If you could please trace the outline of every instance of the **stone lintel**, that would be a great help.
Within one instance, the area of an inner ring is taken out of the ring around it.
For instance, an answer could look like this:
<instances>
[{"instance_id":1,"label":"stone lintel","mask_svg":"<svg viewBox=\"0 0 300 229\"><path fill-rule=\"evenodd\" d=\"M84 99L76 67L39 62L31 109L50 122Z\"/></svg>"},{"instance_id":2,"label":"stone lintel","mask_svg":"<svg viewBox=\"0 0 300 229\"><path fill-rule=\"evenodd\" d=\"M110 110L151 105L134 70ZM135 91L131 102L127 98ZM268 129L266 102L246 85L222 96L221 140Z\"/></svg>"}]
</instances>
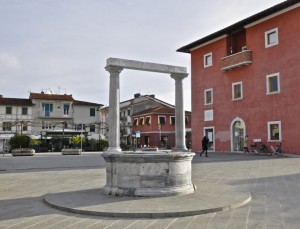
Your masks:
<instances>
[{"instance_id":1,"label":"stone lintel","mask_svg":"<svg viewBox=\"0 0 300 229\"><path fill-rule=\"evenodd\" d=\"M179 74L187 74L187 68L185 67L169 65L154 63L146 62L131 60L115 58L109 58L107 59L106 68L110 66L118 67L120 68L136 70L147 71L162 73Z\"/></svg>"}]
</instances>

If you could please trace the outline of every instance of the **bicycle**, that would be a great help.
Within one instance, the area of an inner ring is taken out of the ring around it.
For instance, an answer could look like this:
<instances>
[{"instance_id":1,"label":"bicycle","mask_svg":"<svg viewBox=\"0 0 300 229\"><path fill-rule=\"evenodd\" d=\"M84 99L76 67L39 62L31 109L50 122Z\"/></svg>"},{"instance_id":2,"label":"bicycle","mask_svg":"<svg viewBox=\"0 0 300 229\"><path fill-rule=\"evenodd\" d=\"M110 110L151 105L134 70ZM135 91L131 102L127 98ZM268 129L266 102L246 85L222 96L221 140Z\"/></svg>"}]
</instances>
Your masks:
<instances>
[{"instance_id":1,"label":"bicycle","mask_svg":"<svg viewBox=\"0 0 300 229\"><path fill-rule=\"evenodd\" d=\"M260 142L253 142L255 143L251 145L250 151L254 154L261 154L270 155L271 157L272 153L267 149L266 145Z\"/></svg>"},{"instance_id":2,"label":"bicycle","mask_svg":"<svg viewBox=\"0 0 300 229\"><path fill-rule=\"evenodd\" d=\"M273 147L275 146L271 145L270 148L272 155L274 155L282 157L284 153L284 152L282 148L282 143L278 143L280 144L277 144L275 148Z\"/></svg>"}]
</instances>

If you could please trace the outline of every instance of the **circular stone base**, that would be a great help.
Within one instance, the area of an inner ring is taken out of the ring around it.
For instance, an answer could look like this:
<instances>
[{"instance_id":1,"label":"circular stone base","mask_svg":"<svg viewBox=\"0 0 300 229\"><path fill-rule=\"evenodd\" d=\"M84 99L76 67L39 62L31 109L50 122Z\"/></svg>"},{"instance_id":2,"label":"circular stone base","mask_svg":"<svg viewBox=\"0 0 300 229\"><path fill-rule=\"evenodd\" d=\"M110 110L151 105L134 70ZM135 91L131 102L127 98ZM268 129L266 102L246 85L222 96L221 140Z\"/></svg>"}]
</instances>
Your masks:
<instances>
[{"instance_id":1,"label":"circular stone base","mask_svg":"<svg viewBox=\"0 0 300 229\"><path fill-rule=\"evenodd\" d=\"M63 210L70 212L89 215L93 215L115 217L140 218L154 218L175 217L179 217L197 215L229 210L245 205L251 200L251 196L249 192L243 192L236 190L233 186L218 184L205 184L194 192L194 193L182 196L156 197L151 198L143 197L123 197L104 195L102 189L92 189L52 194L48 194L44 197L44 201L51 206Z\"/></svg>"},{"instance_id":2,"label":"circular stone base","mask_svg":"<svg viewBox=\"0 0 300 229\"><path fill-rule=\"evenodd\" d=\"M194 192L194 187L191 178L191 160L195 154L190 152L176 152L154 151L139 151L137 152L120 153L118 152L106 152L102 154L103 157L106 162L106 184L104 190L105 194L118 196L145 197L172 196L173 195L186 195Z\"/></svg>"}]
</instances>

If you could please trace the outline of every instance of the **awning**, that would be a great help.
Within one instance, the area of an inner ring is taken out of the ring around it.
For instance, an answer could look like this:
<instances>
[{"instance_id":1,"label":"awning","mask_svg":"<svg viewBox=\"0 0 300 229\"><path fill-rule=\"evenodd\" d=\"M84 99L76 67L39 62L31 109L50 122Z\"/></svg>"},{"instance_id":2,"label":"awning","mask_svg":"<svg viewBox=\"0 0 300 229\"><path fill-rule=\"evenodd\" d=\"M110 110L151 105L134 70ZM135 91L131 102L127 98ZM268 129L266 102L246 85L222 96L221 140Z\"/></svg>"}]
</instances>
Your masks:
<instances>
[{"instance_id":1,"label":"awning","mask_svg":"<svg viewBox=\"0 0 300 229\"><path fill-rule=\"evenodd\" d=\"M66 129L63 130L45 130L41 132L43 138L49 136L62 136L69 137L76 136L82 134L86 135L89 133L85 131L81 131Z\"/></svg>"},{"instance_id":2,"label":"awning","mask_svg":"<svg viewBox=\"0 0 300 229\"><path fill-rule=\"evenodd\" d=\"M3 140L5 139L9 139L15 135L13 134L0 134L0 139L4 139Z\"/></svg>"}]
</instances>

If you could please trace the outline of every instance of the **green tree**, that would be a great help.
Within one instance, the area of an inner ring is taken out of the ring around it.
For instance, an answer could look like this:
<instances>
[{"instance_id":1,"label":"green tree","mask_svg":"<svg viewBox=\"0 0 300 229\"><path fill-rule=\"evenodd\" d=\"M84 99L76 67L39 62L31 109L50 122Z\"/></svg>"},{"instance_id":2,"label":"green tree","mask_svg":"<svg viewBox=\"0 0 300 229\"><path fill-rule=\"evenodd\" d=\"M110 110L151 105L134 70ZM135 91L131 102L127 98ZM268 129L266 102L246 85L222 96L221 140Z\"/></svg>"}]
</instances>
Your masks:
<instances>
[{"instance_id":1,"label":"green tree","mask_svg":"<svg viewBox=\"0 0 300 229\"><path fill-rule=\"evenodd\" d=\"M11 147L11 149L22 148L29 148L30 142L30 137L29 137L25 135L23 135L15 134L14 136L10 138L9 144Z\"/></svg>"}]
</instances>

